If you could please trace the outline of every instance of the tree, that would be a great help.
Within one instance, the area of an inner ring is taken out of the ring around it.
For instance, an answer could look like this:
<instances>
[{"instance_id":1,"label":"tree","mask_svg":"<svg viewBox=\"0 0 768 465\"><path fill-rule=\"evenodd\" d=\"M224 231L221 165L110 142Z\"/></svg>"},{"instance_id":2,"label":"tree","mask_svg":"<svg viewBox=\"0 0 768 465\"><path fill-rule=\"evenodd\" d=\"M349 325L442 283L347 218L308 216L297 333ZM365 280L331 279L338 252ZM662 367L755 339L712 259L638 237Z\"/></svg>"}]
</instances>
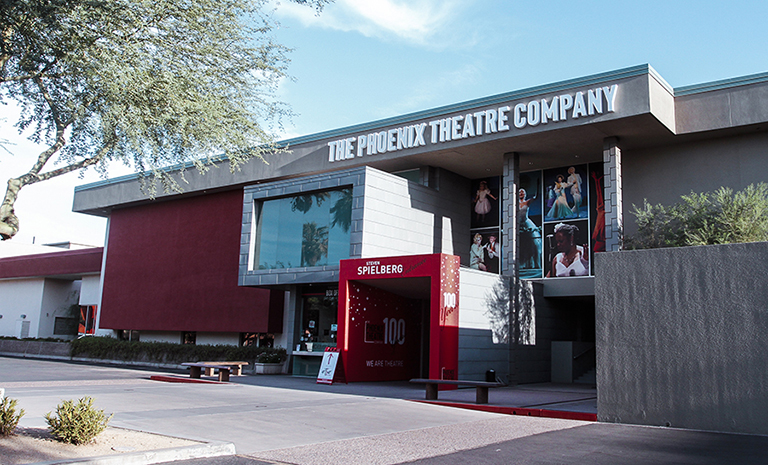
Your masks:
<instances>
[{"instance_id":1,"label":"tree","mask_svg":"<svg viewBox=\"0 0 768 465\"><path fill-rule=\"evenodd\" d=\"M723 187L712 193L692 193L681 197L681 201L670 207L660 205L652 205L645 201L642 209L633 205L633 213L637 219L637 233L625 238L624 244L626 249L638 249L768 241L768 184L761 183L756 185L749 185L743 190L735 193L732 189Z\"/></svg>"},{"instance_id":2,"label":"tree","mask_svg":"<svg viewBox=\"0 0 768 465\"><path fill-rule=\"evenodd\" d=\"M226 157L233 171L241 164L276 148L268 126L289 113L285 105L275 100L273 92L280 78L286 77L288 49L269 37L275 25L266 8L266 0L0 0L0 103L16 102L22 113L15 125L19 131L32 130L31 140L46 146L27 173L10 179L0 209L0 236L4 241L16 235L20 225L13 208L21 187L93 166L104 175L110 162L132 163L141 175L150 197L158 186L177 190L181 188L165 168L190 162L202 173L210 162ZM291 0L321 10L330 0Z\"/></svg>"}]
</instances>

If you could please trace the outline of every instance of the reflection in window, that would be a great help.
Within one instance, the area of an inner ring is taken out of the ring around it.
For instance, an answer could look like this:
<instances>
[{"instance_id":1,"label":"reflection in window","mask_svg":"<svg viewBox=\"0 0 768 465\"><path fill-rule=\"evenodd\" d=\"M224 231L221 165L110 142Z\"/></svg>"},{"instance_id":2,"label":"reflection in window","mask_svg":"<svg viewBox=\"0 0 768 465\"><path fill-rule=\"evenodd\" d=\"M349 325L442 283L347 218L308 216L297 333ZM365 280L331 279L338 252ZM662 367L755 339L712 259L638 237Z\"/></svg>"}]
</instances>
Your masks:
<instances>
[{"instance_id":1,"label":"reflection in window","mask_svg":"<svg viewBox=\"0 0 768 465\"><path fill-rule=\"evenodd\" d=\"M196 332L182 332L181 335L181 343L184 344L188 344L195 345L196 343Z\"/></svg>"},{"instance_id":2,"label":"reflection in window","mask_svg":"<svg viewBox=\"0 0 768 465\"><path fill-rule=\"evenodd\" d=\"M248 346L263 347L274 347L274 334L268 333L259 333L245 332L240 334L240 346L244 347Z\"/></svg>"},{"instance_id":3,"label":"reflection in window","mask_svg":"<svg viewBox=\"0 0 768 465\"><path fill-rule=\"evenodd\" d=\"M323 266L336 263L342 259L349 258L349 248L352 202L352 188L345 188L340 190L319 192L297 196L265 201L257 205L257 228L255 252L257 269L266 269Z\"/></svg>"}]
</instances>

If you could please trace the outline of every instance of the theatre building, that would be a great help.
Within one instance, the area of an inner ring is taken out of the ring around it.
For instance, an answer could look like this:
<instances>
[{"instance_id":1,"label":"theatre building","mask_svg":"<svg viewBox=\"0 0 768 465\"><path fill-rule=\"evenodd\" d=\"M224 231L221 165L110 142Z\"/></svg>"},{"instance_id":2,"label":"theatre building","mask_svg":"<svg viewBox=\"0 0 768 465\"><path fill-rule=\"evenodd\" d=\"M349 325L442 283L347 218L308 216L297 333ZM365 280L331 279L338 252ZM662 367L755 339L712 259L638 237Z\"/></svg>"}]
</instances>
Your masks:
<instances>
[{"instance_id":1,"label":"theatre building","mask_svg":"<svg viewBox=\"0 0 768 465\"><path fill-rule=\"evenodd\" d=\"M724 185L737 190L768 179L768 73L674 89L647 64L512 92L284 141L290 150L251 162L232 175L224 162L204 175L187 170L184 193L159 193L153 201L143 194L137 177L129 176L77 187L73 210L108 218L98 323L100 333L158 341L235 344L273 344L287 348L291 356L285 370L297 376L316 376L324 348L339 347L348 381L400 380L414 377L483 379L488 369L510 383L595 381L596 287L601 253L621 250L621 234L635 231L631 205L676 203L683 194L712 191Z\"/></svg>"}]
</instances>

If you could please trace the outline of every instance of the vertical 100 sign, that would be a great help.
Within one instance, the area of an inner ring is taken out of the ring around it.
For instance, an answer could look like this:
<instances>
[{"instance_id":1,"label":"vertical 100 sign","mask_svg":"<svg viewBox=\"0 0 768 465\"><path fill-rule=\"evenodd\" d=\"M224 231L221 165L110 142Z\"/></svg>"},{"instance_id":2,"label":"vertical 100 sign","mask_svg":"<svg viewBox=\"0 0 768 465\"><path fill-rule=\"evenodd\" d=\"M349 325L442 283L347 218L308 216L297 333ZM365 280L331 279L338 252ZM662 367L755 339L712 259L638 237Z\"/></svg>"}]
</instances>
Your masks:
<instances>
[{"instance_id":1,"label":"vertical 100 sign","mask_svg":"<svg viewBox=\"0 0 768 465\"><path fill-rule=\"evenodd\" d=\"M385 318L383 319L384 327L384 342L392 345L397 344L401 345L405 343L406 323L404 319Z\"/></svg>"}]
</instances>

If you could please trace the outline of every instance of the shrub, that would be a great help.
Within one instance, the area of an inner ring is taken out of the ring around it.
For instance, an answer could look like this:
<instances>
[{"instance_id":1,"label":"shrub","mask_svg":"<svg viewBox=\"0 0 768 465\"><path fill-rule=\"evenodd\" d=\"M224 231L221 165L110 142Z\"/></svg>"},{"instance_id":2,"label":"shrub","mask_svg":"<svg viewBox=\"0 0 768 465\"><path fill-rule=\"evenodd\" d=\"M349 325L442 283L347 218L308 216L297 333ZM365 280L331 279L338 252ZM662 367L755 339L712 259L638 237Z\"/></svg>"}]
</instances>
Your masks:
<instances>
[{"instance_id":1,"label":"shrub","mask_svg":"<svg viewBox=\"0 0 768 465\"><path fill-rule=\"evenodd\" d=\"M102 410L96 409L93 405L93 398L86 396L77 401L67 400L58 405L55 414L47 413L45 417L52 435L59 441L77 445L89 442L106 428L113 415L107 417Z\"/></svg>"},{"instance_id":2,"label":"shrub","mask_svg":"<svg viewBox=\"0 0 768 465\"><path fill-rule=\"evenodd\" d=\"M25 413L24 409L20 409L17 413L16 409L17 405L17 400L6 397L3 397L0 403L0 436L8 436L13 435L16 428L21 418Z\"/></svg>"},{"instance_id":3,"label":"shrub","mask_svg":"<svg viewBox=\"0 0 768 465\"><path fill-rule=\"evenodd\" d=\"M261 353L280 353L285 361L285 349L249 346L219 345L199 345L158 342L125 341L109 337L85 337L71 342L71 355L107 360L144 361L175 364L186 362L207 361L241 361L254 362Z\"/></svg>"},{"instance_id":4,"label":"shrub","mask_svg":"<svg viewBox=\"0 0 768 465\"><path fill-rule=\"evenodd\" d=\"M287 358L287 354L284 348L275 348L273 349L267 350L257 355L256 360L257 363L283 363Z\"/></svg>"},{"instance_id":5,"label":"shrub","mask_svg":"<svg viewBox=\"0 0 768 465\"><path fill-rule=\"evenodd\" d=\"M768 184L761 183L756 185L750 185L743 190L735 193L732 189L723 187L712 193L692 194L682 196L681 201L670 207L659 205L652 205L645 201L641 209L633 205L632 213L637 219L637 233L625 238L624 245L626 249L637 249L737 243L764 241L768 241Z\"/></svg>"}]
</instances>

